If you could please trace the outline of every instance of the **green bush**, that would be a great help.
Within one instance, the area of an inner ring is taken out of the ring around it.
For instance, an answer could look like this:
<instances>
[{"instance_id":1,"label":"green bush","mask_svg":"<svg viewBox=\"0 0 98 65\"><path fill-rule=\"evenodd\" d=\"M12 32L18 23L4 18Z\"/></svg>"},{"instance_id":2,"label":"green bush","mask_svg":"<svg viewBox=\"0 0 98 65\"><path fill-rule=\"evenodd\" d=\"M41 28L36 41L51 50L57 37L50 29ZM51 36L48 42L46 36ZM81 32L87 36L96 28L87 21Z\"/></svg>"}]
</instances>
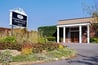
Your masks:
<instances>
[{"instance_id":1,"label":"green bush","mask_svg":"<svg viewBox=\"0 0 98 65\"><path fill-rule=\"evenodd\" d=\"M90 42L94 43L98 43L98 38L92 38L91 37Z\"/></svg>"},{"instance_id":2,"label":"green bush","mask_svg":"<svg viewBox=\"0 0 98 65\"><path fill-rule=\"evenodd\" d=\"M47 37L52 36L56 36L56 26L40 26L42 27L38 27L38 30L41 34L42 32L42 35Z\"/></svg>"},{"instance_id":3,"label":"green bush","mask_svg":"<svg viewBox=\"0 0 98 65\"><path fill-rule=\"evenodd\" d=\"M40 37L38 41L40 43L45 43L45 38L44 37Z\"/></svg>"},{"instance_id":4,"label":"green bush","mask_svg":"<svg viewBox=\"0 0 98 65\"><path fill-rule=\"evenodd\" d=\"M47 40L50 41L56 41L56 37L47 37Z\"/></svg>"},{"instance_id":5,"label":"green bush","mask_svg":"<svg viewBox=\"0 0 98 65\"><path fill-rule=\"evenodd\" d=\"M5 36L7 37L0 38L0 42L3 43L16 43L16 41L15 37L11 36Z\"/></svg>"}]
</instances>

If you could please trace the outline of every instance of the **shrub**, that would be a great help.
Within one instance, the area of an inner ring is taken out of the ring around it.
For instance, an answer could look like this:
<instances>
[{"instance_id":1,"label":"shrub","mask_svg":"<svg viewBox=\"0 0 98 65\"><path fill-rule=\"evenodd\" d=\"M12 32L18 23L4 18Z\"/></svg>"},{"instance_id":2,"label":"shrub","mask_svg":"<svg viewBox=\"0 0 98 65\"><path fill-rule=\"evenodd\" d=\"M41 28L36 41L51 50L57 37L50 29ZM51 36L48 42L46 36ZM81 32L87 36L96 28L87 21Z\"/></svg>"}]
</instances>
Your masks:
<instances>
[{"instance_id":1,"label":"shrub","mask_svg":"<svg viewBox=\"0 0 98 65\"><path fill-rule=\"evenodd\" d=\"M22 48L22 54L31 54L32 52L32 48Z\"/></svg>"},{"instance_id":2,"label":"shrub","mask_svg":"<svg viewBox=\"0 0 98 65\"><path fill-rule=\"evenodd\" d=\"M38 30L41 34L42 32L42 35L47 37L50 36L55 36L56 34L56 26L40 26L42 27L38 27Z\"/></svg>"},{"instance_id":3,"label":"shrub","mask_svg":"<svg viewBox=\"0 0 98 65\"><path fill-rule=\"evenodd\" d=\"M29 42L24 42L24 44L22 46L22 54L31 54L32 52L32 44Z\"/></svg>"},{"instance_id":4,"label":"shrub","mask_svg":"<svg viewBox=\"0 0 98 65\"><path fill-rule=\"evenodd\" d=\"M51 44L46 44L46 49L49 51L51 51L55 49L58 49L58 44L56 43L49 43Z\"/></svg>"},{"instance_id":5,"label":"shrub","mask_svg":"<svg viewBox=\"0 0 98 65\"><path fill-rule=\"evenodd\" d=\"M10 49L13 50L14 49L20 51L22 47L22 44L18 44L17 42L17 44L5 43L0 43L0 50Z\"/></svg>"},{"instance_id":6,"label":"shrub","mask_svg":"<svg viewBox=\"0 0 98 65\"><path fill-rule=\"evenodd\" d=\"M16 43L16 41L15 37L11 36L5 36L7 37L0 38L0 42L3 43Z\"/></svg>"},{"instance_id":7,"label":"shrub","mask_svg":"<svg viewBox=\"0 0 98 65\"><path fill-rule=\"evenodd\" d=\"M63 49L64 47L64 45L60 44L59 45L59 49Z\"/></svg>"},{"instance_id":8,"label":"shrub","mask_svg":"<svg viewBox=\"0 0 98 65\"><path fill-rule=\"evenodd\" d=\"M47 40L50 41L56 41L56 37L47 37Z\"/></svg>"},{"instance_id":9,"label":"shrub","mask_svg":"<svg viewBox=\"0 0 98 65\"><path fill-rule=\"evenodd\" d=\"M21 51L22 47L22 44L17 44L19 43L15 44L12 44L11 50L12 49L13 50L14 49L20 51Z\"/></svg>"},{"instance_id":10,"label":"shrub","mask_svg":"<svg viewBox=\"0 0 98 65\"><path fill-rule=\"evenodd\" d=\"M38 42L41 43L45 43L45 38L44 37L40 37Z\"/></svg>"},{"instance_id":11,"label":"shrub","mask_svg":"<svg viewBox=\"0 0 98 65\"><path fill-rule=\"evenodd\" d=\"M32 46L33 50L33 53L40 53L42 50L42 44L33 44L33 48Z\"/></svg>"},{"instance_id":12,"label":"shrub","mask_svg":"<svg viewBox=\"0 0 98 65\"><path fill-rule=\"evenodd\" d=\"M50 51L58 48L58 44L54 43L49 43L51 44L47 43L49 44L46 43L44 44L33 44L33 52L36 53L41 53L43 50Z\"/></svg>"},{"instance_id":13,"label":"shrub","mask_svg":"<svg viewBox=\"0 0 98 65\"><path fill-rule=\"evenodd\" d=\"M91 37L90 42L94 43L98 43L98 38L92 38Z\"/></svg>"}]
</instances>

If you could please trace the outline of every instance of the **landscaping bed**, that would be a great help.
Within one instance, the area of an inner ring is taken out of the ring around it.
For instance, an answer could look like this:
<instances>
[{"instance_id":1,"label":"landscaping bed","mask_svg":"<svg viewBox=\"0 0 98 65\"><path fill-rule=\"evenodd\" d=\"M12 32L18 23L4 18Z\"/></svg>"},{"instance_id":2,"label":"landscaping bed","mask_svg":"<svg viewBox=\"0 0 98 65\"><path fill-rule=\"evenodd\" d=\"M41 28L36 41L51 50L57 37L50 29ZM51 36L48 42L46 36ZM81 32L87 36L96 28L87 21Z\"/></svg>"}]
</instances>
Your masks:
<instances>
[{"instance_id":1,"label":"landscaping bed","mask_svg":"<svg viewBox=\"0 0 98 65\"><path fill-rule=\"evenodd\" d=\"M8 65L10 62L10 65L14 65L16 64L20 65L24 64L37 63L48 62L60 60L65 59L72 58L76 56L76 51L74 49L68 48L68 47L61 44L62 43L57 44L59 43L50 43L52 42L44 43L39 43L41 42L37 43L33 43L28 41L24 41L23 43L18 43L14 37L12 37L8 36L8 37L1 38L0 41L0 63L3 63L3 65Z\"/></svg>"},{"instance_id":2,"label":"landscaping bed","mask_svg":"<svg viewBox=\"0 0 98 65\"><path fill-rule=\"evenodd\" d=\"M47 62L48 61L56 60L69 58L75 56L76 54L77 53L73 50L67 48L61 49L60 49L46 52L45 49L43 53L34 53L27 55L22 55L24 54L18 55L13 57L13 61L16 62L29 61L41 61L39 60L43 61L42 60Z\"/></svg>"},{"instance_id":3,"label":"landscaping bed","mask_svg":"<svg viewBox=\"0 0 98 65\"><path fill-rule=\"evenodd\" d=\"M43 50L42 52L38 53L25 54L21 54L16 56L12 56L12 60L10 64L10 65L14 65L12 64L16 65L15 64L21 65L24 64L28 64L39 63L48 62L55 61L65 59L72 58L76 56L76 51L67 47L62 47L64 48L60 47L62 48L59 47L58 49L53 49L55 50L49 51ZM9 49L9 51L10 51L10 50Z\"/></svg>"}]
</instances>

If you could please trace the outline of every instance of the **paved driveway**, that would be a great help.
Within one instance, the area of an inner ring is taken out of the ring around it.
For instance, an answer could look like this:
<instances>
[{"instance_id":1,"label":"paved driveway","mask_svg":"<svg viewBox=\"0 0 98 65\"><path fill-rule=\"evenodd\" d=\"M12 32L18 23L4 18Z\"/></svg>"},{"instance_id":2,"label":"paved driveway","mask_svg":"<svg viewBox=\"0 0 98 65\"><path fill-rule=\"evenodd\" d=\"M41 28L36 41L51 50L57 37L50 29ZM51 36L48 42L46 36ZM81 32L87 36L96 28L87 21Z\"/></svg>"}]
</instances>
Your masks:
<instances>
[{"instance_id":1,"label":"paved driveway","mask_svg":"<svg viewBox=\"0 0 98 65\"><path fill-rule=\"evenodd\" d=\"M53 62L38 64L31 64L34 65L98 65L98 44L65 44L72 48L76 49L78 52L78 54L76 58L72 59L62 60Z\"/></svg>"}]
</instances>

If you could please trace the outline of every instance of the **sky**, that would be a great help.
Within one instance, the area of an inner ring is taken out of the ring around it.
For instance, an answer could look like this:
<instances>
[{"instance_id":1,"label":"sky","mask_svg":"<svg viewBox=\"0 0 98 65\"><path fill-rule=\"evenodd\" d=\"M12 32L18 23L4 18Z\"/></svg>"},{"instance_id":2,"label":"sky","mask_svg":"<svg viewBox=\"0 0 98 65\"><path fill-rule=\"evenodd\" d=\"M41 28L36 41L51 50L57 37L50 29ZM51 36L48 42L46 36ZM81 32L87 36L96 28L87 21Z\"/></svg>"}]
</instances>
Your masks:
<instances>
[{"instance_id":1,"label":"sky","mask_svg":"<svg viewBox=\"0 0 98 65\"><path fill-rule=\"evenodd\" d=\"M83 7L86 7L82 4L92 5L94 2L94 0L0 0L0 27L4 27L11 28L11 26L9 26L9 21L10 23L9 18L11 8L12 9L18 8L22 8L25 11L28 16L28 29L31 30L37 30L38 27L43 26L48 26L57 25L58 20L68 19L77 18L85 17L89 17L89 15L83 11Z\"/></svg>"}]
</instances>

